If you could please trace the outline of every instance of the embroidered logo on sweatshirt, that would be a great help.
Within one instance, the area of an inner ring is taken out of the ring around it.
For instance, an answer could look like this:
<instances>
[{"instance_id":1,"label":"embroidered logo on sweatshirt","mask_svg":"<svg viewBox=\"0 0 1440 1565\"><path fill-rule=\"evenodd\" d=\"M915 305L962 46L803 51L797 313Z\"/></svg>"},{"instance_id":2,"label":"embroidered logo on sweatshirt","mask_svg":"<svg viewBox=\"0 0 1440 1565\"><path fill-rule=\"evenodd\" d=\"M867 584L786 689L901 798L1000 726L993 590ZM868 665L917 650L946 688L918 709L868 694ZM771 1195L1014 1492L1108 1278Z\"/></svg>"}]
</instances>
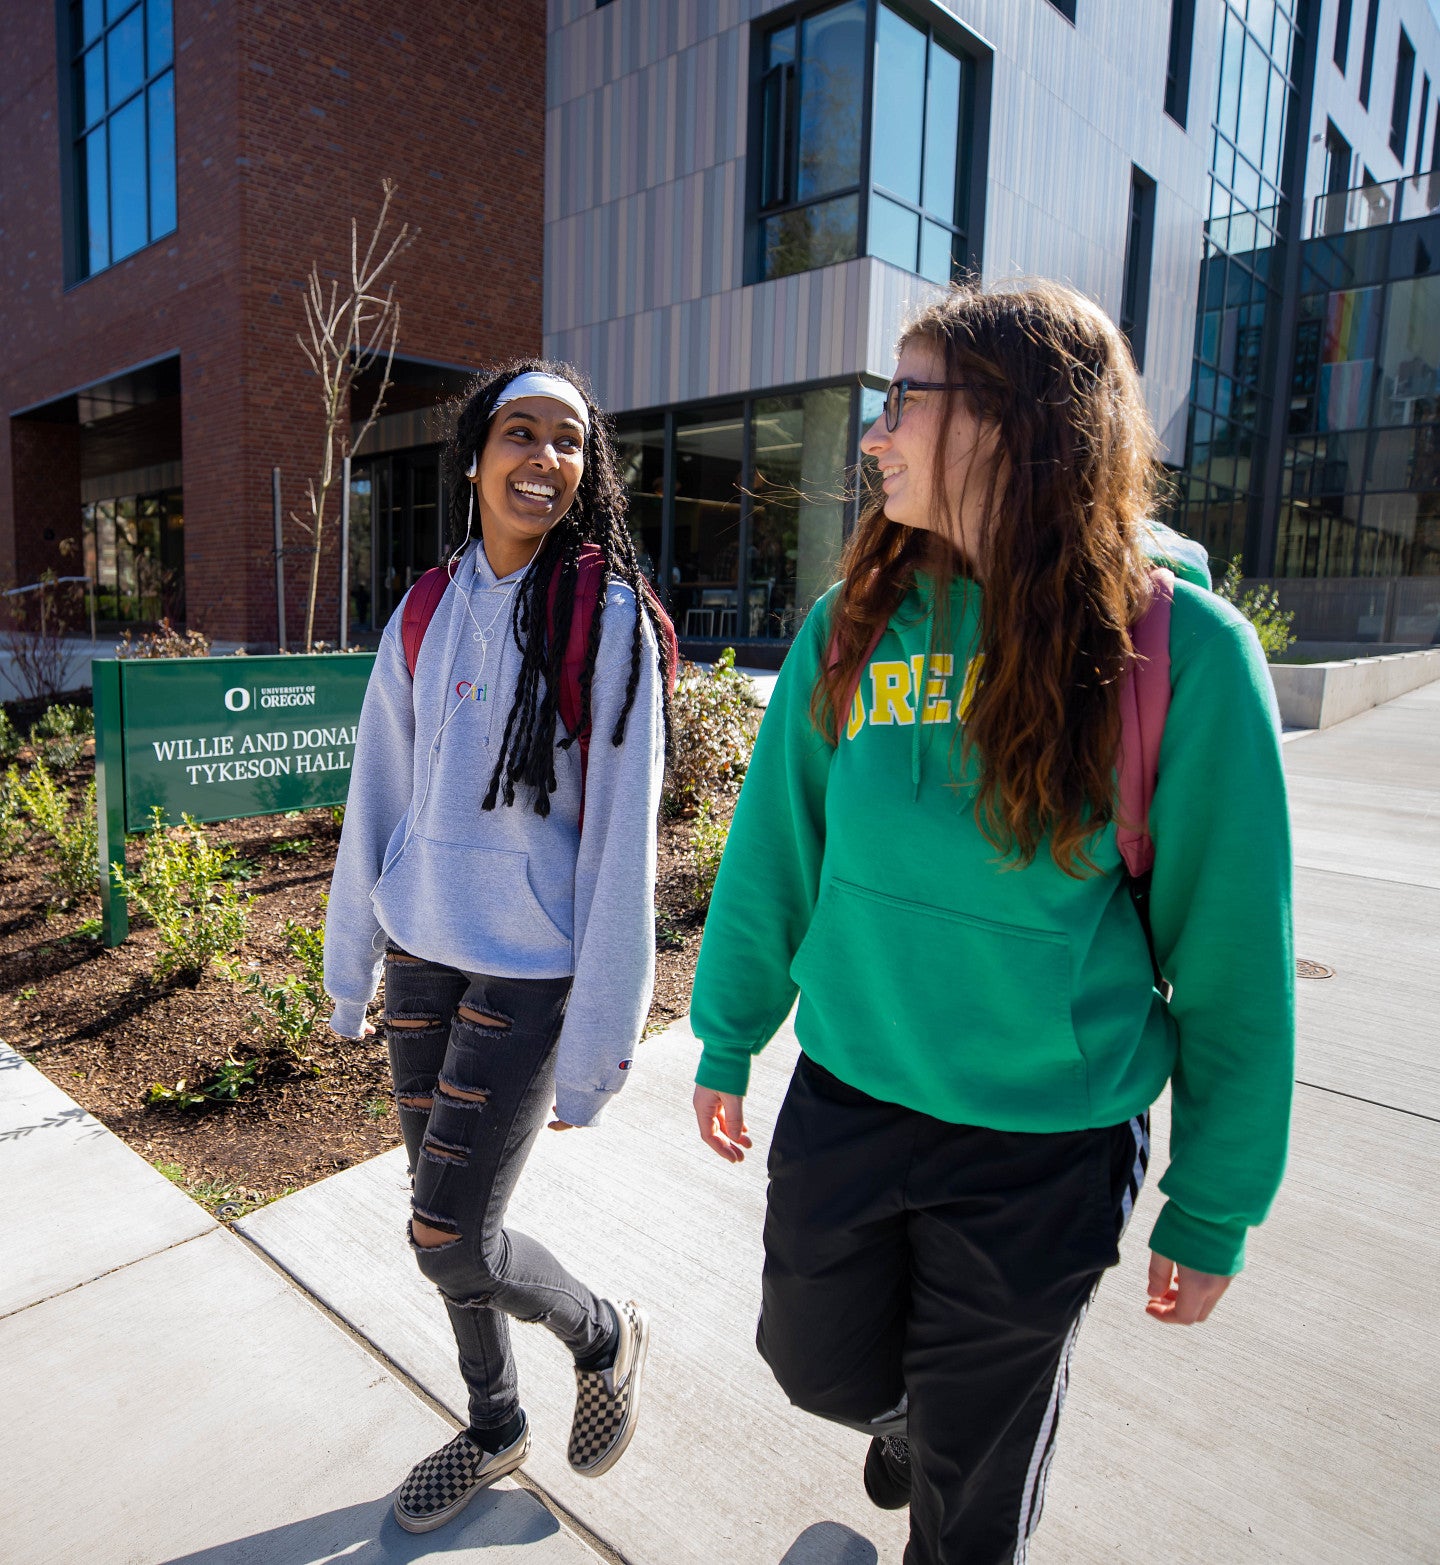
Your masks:
<instances>
[{"instance_id":1,"label":"embroidered logo on sweatshirt","mask_svg":"<svg viewBox=\"0 0 1440 1565\"><path fill-rule=\"evenodd\" d=\"M483 703L487 698L487 685L482 683L477 686L469 681L463 680L455 686L456 693L462 700L469 699Z\"/></svg>"}]
</instances>

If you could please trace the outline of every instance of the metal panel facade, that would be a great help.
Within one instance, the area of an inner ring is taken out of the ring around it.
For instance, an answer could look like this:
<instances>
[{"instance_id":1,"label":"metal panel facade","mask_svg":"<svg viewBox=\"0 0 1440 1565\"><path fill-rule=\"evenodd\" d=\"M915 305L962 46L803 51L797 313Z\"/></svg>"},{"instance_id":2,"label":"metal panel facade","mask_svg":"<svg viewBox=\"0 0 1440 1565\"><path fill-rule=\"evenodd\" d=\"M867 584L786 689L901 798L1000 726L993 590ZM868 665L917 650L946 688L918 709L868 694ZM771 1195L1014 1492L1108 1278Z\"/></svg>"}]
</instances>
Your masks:
<instances>
[{"instance_id":1,"label":"metal panel facade","mask_svg":"<svg viewBox=\"0 0 1440 1565\"><path fill-rule=\"evenodd\" d=\"M764 0L618 0L596 9L591 0L551 0L549 19L544 332L547 352L584 366L605 406L620 412L862 373L888 377L894 341L907 310L933 292L933 284L874 259L858 260L747 287L743 280L751 27L777 6ZM960 24L991 57L983 277L1046 276L1070 282L1119 314L1132 164L1157 184L1146 394L1172 461L1182 459L1207 166L1218 0L1197 0L1188 132L1163 113L1170 7L1143 0L1084 6L1074 27L1046 0L967 0L952 7L910 5L917 16Z\"/></svg>"}]
</instances>

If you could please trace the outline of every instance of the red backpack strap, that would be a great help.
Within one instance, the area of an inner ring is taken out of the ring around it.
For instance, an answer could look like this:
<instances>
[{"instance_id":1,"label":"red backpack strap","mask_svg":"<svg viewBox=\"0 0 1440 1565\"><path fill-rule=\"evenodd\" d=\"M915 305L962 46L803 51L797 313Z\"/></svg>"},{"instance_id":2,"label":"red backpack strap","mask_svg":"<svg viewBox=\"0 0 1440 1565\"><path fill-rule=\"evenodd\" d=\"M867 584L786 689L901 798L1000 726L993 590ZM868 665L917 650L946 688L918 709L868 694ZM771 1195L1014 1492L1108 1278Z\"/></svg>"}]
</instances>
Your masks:
<instances>
[{"instance_id":1,"label":"red backpack strap","mask_svg":"<svg viewBox=\"0 0 1440 1565\"><path fill-rule=\"evenodd\" d=\"M1149 607L1130 632L1136 656L1121 691L1121 739L1118 772L1119 815L1118 844L1127 869L1133 879L1146 874L1154 863L1154 846L1149 833L1149 815L1157 781L1159 753L1170 702L1170 625L1175 579L1173 572L1159 568L1150 571L1153 592Z\"/></svg>"},{"instance_id":2,"label":"red backpack strap","mask_svg":"<svg viewBox=\"0 0 1440 1565\"><path fill-rule=\"evenodd\" d=\"M409 591L404 602L401 631L403 647L407 668L413 681L421 645L441 599L449 586L451 578L445 568L437 566L426 571Z\"/></svg>"},{"instance_id":3,"label":"red backpack strap","mask_svg":"<svg viewBox=\"0 0 1440 1565\"><path fill-rule=\"evenodd\" d=\"M606 574L605 556L597 544L585 543L580 548L574 603L566 646L562 657L561 684L558 696L559 713L568 733L574 731L580 720L582 709L580 681L602 582ZM557 564L547 591L547 633L553 637L555 604L562 572ZM589 724L577 735L581 764L582 798L590 743Z\"/></svg>"},{"instance_id":4,"label":"red backpack strap","mask_svg":"<svg viewBox=\"0 0 1440 1565\"><path fill-rule=\"evenodd\" d=\"M858 664L843 694L844 699L837 708L837 743L848 727L856 695L865 669L876 650L888 626L888 622L879 627L872 635L864 655ZM827 672L839 667L840 655L838 633L833 629L827 651L825 667Z\"/></svg>"}]
</instances>

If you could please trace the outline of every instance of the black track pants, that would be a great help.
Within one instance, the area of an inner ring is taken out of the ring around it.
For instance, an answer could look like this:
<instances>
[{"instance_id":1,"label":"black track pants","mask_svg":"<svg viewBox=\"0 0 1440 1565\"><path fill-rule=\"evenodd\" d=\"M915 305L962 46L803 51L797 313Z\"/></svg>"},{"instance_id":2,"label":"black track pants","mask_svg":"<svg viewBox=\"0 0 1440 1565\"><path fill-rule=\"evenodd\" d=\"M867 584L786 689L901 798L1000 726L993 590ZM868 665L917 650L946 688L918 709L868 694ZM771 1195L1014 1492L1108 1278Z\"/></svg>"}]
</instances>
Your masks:
<instances>
[{"instance_id":1,"label":"black track pants","mask_svg":"<svg viewBox=\"0 0 1440 1565\"><path fill-rule=\"evenodd\" d=\"M1022 1565L1039 1516L1076 1332L1103 1270L1118 1261L1118 1242L1148 1161L1148 1115L1111 1128L1051 1134L1015 1133L956 1125L868 1097L801 1056L771 1142L759 1348L794 1405L868 1433L907 1433L914 1481L908 1565Z\"/></svg>"}]
</instances>

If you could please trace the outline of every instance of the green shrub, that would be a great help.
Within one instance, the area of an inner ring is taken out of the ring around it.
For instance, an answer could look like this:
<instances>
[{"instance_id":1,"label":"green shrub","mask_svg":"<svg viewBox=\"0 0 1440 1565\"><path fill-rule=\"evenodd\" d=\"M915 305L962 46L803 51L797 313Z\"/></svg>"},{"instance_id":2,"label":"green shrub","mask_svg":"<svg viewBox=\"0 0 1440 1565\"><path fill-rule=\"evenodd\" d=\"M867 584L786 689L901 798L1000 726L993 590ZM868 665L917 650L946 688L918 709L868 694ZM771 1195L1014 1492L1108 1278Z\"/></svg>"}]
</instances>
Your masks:
<instances>
[{"instance_id":1,"label":"green shrub","mask_svg":"<svg viewBox=\"0 0 1440 1565\"><path fill-rule=\"evenodd\" d=\"M93 735L93 714L90 709L74 705L55 704L49 707L31 727L30 742L40 760L56 769L67 770L76 765L83 755L86 740Z\"/></svg>"},{"instance_id":2,"label":"green shrub","mask_svg":"<svg viewBox=\"0 0 1440 1565\"><path fill-rule=\"evenodd\" d=\"M729 820L716 817L711 800L701 801L694 821L689 845L691 864L695 879L692 889L692 897L697 907L708 907L728 836Z\"/></svg>"},{"instance_id":3,"label":"green shrub","mask_svg":"<svg viewBox=\"0 0 1440 1565\"><path fill-rule=\"evenodd\" d=\"M231 1055L203 1081L192 1088L183 1077L172 1088L155 1081L147 1089L144 1100L147 1106L162 1106L186 1109L200 1107L210 1103L223 1104L234 1103L246 1091L257 1085L256 1076L261 1063L257 1058L239 1060Z\"/></svg>"},{"instance_id":4,"label":"green shrub","mask_svg":"<svg viewBox=\"0 0 1440 1565\"><path fill-rule=\"evenodd\" d=\"M1214 587L1218 595L1235 606L1252 623L1267 660L1272 662L1282 656L1297 639L1292 630L1295 612L1283 610L1280 605L1278 591L1273 585L1253 587L1241 595L1242 572L1241 557L1237 555L1229 563L1224 575Z\"/></svg>"},{"instance_id":5,"label":"green shrub","mask_svg":"<svg viewBox=\"0 0 1440 1565\"><path fill-rule=\"evenodd\" d=\"M313 928L295 920L286 920L284 927L287 954L298 964L299 972L287 974L278 984L268 984L258 972L250 974L243 988L258 1004L249 1019L253 1028L281 1046L297 1063L309 1065L308 1043L329 1001L323 986L323 925Z\"/></svg>"},{"instance_id":6,"label":"green shrub","mask_svg":"<svg viewBox=\"0 0 1440 1565\"><path fill-rule=\"evenodd\" d=\"M8 714L0 707L0 761L12 761L17 757L22 745L21 736L14 726Z\"/></svg>"},{"instance_id":7,"label":"green shrub","mask_svg":"<svg viewBox=\"0 0 1440 1565\"><path fill-rule=\"evenodd\" d=\"M68 793L57 785L46 763L38 761L23 781L18 780L13 767L7 777L7 786L12 785L20 808L45 839L45 851L53 864L46 877L62 894L62 905L71 899L98 890L98 824L93 779L82 793L78 810L72 810Z\"/></svg>"},{"instance_id":8,"label":"green shrub","mask_svg":"<svg viewBox=\"0 0 1440 1565\"><path fill-rule=\"evenodd\" d=\"M734 791L745 774L763 710L748 679L736 671L734 649L727 648L713 667L682 663L672 704L672 751L663 804L669 815L692 813L704 800Z\"/></svg>"},{"instance_id":9,"label":"green shrub","mask_svg":"<svg viewBox=\"0 0 1440 1565\"><path fill-rule=\"evenodd\" d=\"M182 815L181 827L166 829L163 811L157 805L152 812L152 826L146 837L139 871L132 875L118 862L112 867L127 899L142 910L156 928L161 940L154 971L160 978L175 973L194 984L213 959L238 948L246 935L250 897L243 897L225 877L232 850L211 844L199 824L190 815Z\"/></svg>"},{"instance_id":10,"label":"green shrub","mask_svg":"<svg viewBox=\"0 0 1440 1565\"><path fill-rule=\"evenodd\" d=\"M0 860L7 860L15 855L23 845L27 835L26 816L20 796L21 782L18 767L11 765L0 780Z\"/></svg>"}]
</instances>

